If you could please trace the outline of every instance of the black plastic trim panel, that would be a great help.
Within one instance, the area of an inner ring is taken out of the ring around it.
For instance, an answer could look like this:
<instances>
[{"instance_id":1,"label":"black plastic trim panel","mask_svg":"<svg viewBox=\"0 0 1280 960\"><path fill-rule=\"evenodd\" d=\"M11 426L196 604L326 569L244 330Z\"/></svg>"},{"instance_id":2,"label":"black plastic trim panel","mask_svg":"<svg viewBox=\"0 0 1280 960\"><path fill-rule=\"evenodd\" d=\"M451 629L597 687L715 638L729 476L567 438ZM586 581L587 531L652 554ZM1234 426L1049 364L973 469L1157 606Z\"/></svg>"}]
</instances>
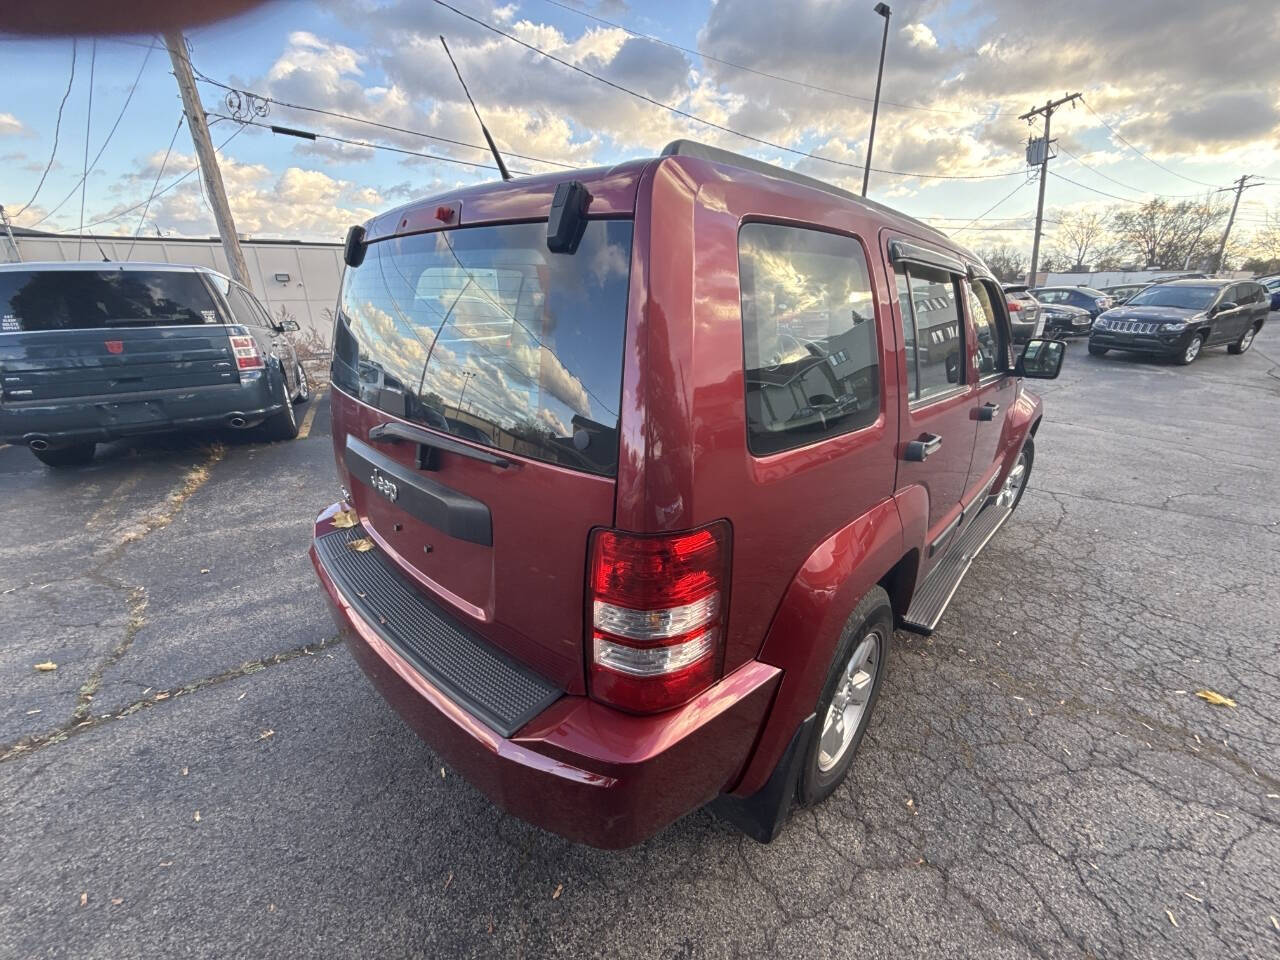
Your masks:
<instances>
[{"instance_id":1,"label":"black plastic trim panel","mask_svg":"<svg viewBox=\"0 0 1280 960\"><path fill-rule=\"evenodd\" d=\"M377 634L407 659L427 680L503 737L509 737L562 696L562 691L454 621L430 601L416 585L411 584L378 547L359 553L347 544L367 535L361 526L324 535L316 540L316 553L340 592Z\"/></svg>"},{"instance_id":2,"label":"black plastic trim panel","mask_svg":"<svg viewBox=\"0 0 1280 960\"><path fill-rule=\"evenodd\" d=\"M368 444L348 434L346 438L344 459L353 479L371 487L373 475L379 475L383 482L381 490L374 490L375 495L386 496L388 490L394 492L393 502L412 516L454 538L486 546L492 546L492 524L490 510L483 502L444 485L388 457Z\"/></svg>"}]
</instances>

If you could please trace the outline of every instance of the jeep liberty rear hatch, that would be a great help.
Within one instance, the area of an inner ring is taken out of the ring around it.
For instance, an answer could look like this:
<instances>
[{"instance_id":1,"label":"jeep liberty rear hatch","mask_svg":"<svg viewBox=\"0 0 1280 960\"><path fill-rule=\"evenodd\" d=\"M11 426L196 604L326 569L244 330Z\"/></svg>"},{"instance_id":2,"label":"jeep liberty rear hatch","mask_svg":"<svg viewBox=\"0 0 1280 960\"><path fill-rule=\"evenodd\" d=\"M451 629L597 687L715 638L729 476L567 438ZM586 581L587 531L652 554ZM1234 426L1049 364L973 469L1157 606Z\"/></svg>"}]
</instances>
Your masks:
<instances>
[{"instance_id":1,"label":"jeep liberty rear hatch","mask_svg":"<svg viewBox=\"0 0 1280 960\"><path fill-rule=\"evenodd\" d=\"M346 269L335 333L333 428L338 466L364 530L425 594L475 632L564 691L583 692L583 615L586 551L591 528L612 524L632 235L630 219L588 221L574 253L549 252L546 222L464 226L369 242L362 264Z\"/></svg>"}]
</instances>

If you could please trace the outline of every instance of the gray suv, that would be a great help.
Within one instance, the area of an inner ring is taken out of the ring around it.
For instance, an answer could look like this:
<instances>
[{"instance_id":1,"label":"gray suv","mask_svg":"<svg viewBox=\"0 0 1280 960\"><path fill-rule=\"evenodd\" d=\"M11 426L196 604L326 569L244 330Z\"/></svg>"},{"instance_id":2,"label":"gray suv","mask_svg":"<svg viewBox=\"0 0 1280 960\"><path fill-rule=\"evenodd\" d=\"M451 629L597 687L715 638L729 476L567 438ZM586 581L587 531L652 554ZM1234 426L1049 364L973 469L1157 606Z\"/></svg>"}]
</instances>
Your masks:
<instances>
[{"instance_id":1,"label":"gray suv","mask_svg":"<svg viewBox=\"0 0 1280 960\"><path fill-rule=\"evenodd\" d=\"M257 428L265 439L291 439L298 434L294 405L310 398L310 384L286 334L299 328L295 320L275 321L248 289L209 268L149 263L60 262L0 264L0 441L27 446L40 461L57 468L89 462L98 443L137 435L206 427Z\"/></svg>"}]
</instances>

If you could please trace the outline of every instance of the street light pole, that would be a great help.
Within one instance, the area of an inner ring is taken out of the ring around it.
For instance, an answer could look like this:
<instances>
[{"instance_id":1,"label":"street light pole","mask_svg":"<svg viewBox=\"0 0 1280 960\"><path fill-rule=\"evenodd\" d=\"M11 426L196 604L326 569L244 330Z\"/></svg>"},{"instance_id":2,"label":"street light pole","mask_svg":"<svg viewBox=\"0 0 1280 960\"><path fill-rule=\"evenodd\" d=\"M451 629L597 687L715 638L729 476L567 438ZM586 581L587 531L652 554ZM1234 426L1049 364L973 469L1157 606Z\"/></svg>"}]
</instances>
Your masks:
<instances>
[{"instance_id":1,"label":"street light pole","mask_svg":"<svg viewBox=\"0 0 1280 960\"><path fill-rule=\"evenodd\" d=\"M875 5L874 11L884 18L884 26L875 94L873 105L873 112L864 168L864 176L861 194L865 198L868 190L869 173L870 173L879 102L891 12L889 5L882 2Z\"/></svg>"}]
</instances>

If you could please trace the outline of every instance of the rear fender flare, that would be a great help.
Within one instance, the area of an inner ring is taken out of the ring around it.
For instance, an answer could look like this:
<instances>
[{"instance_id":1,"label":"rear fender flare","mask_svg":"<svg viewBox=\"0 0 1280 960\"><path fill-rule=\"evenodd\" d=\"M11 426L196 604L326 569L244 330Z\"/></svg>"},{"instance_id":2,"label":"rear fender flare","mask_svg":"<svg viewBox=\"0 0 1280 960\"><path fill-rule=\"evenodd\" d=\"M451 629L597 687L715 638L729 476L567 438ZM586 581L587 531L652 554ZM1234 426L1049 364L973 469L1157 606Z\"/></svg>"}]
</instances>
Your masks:
<instances>
[{"instance_id":1,"label":"rear fender flare","mask_svg":"<svg viewBox=\"0 0 1280 960\"><path fill-rule=\"evenodd\" d=\"M889 498L839 530L813 551L787 587L757 659L780 668L784 673L760 740L734 793L746 796L759 790L768 779L798 727L813 710L827 674L837 642L848 619L864 595L884 577L904 555L902 531L896 500Z\"/></svg>"},{"instance_id":2,"label":"rear fender flare","mask_svg":"<svg viewBox=\"0 0 1280 960\"><path fill-rule=\"evenodd\" d=\"M1011 407L1004 424L998 453L1003 465L994 482L992 489L998 489L1009 469L1011 469L1031 432L1042 416L1043 405L1039 396L1020 386L1016 400Z\"/></svg>"}]
</instances>

